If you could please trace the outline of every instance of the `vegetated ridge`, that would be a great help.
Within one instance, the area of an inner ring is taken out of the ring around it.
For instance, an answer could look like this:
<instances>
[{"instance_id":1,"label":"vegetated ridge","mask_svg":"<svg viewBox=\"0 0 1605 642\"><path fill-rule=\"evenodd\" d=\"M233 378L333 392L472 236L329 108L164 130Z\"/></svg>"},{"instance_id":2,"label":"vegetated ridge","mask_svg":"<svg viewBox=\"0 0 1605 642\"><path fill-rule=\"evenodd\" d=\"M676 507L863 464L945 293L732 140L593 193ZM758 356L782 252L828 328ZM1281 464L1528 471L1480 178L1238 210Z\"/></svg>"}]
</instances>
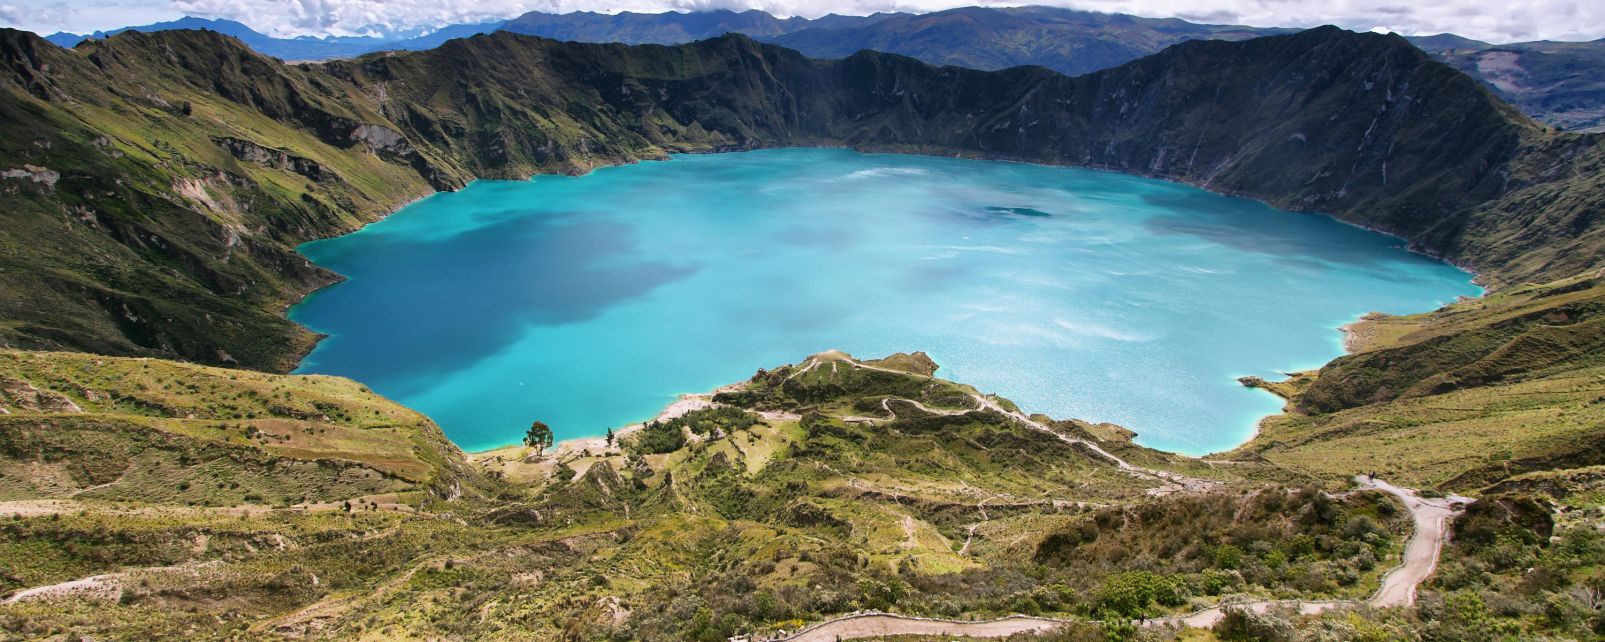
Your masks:
<instances>
[{"instance_id":1,"label":"vegetated ridge","mask_svg":"<svg viewBox=\"0 0 1605 642\"><path fill-rule=\"evenodd\" d=\"M1289 413L1264 421L1261 434L1228 457L1250 455L1293 468L1331 475L1366 469L1408 485L1466 492L1522 476L1605 465L1605 281L1599 273L1543 284L1522 285L1421 315L1371 318L1358 324L1358 352L1268 387L1289 398Z\"/></svg>"},{"instance_id":2,"label":"vegetated ridge","mask_svg":"<svg viewBox=\"0 0 1605 642\"><path fill-rule=\"evenodd\" d=\"M4 233L0 335L11 346L154 355L275 370L288 369L313 339L281 316L284 307L335 278L292 252L298 242L352 230L413 198L480 178L520 178L541 171L574 171L677 152L820 144L1100 167L1176 179L1298 210L1320 211L1406 237L1413 247L1476 268L1494 285L1574 274L1597 265L1602 236L1591 205L1600 202L1600 137L1549 131L1397 37L1323 29L1240 42L1187 42L1121 67L1073 78L1035 67L988 72L930 66L901 56L864 52L836 61L817 61L736 35L675 47L562 43L505 33L455 40L437 49L310 65L283 65L213 32L126 33L65 51L24 32L0 31L6 73L0 146L1 185L16 204Z\"/></svg>"},{"instance_id":3,"label":"vegetated ridge","mask_svg":"<svg viewBox=\"0 0 1605 642\"><path fill-rule=\"evenodd\" d=\"M1587 519L1552 514L1541 501L1578 501L1605 486L1585 469L1482 488L1443 555L1449 570L1421 587L1418 608L1366 607L1413 533L1409 514L1388 495L1293 465L1250 458L1201 461L1142 448L1119 427L1025 415L1009 401L934 377L935 364L919 353L869 361L830 351L796 364L767 369L614 440L567 444L547 455L520 446L463 458L415 415L338 378L267 375L150 360L53 353L9 353L0 427L0 528L0 552L17 562L0 579L3 630L37 638L69 632L107 637L269 638L660 639L715 640L781 631L864 609L960 620L1024 613L1065 621L1038 639L1172 639L1169 628L1137 633L1134 618L1208 617L1221 640L1249 631L1367 630L1387 638L1469 639L1481 628L1580 640L1602 620L1576 609L1605 541ZM1485 614L1483 587L1506 587L1505 604L1564 609L1557 619ZM1305 616L1212 607L1286 600L1334 605ZM1512 590L1526 575L1525 559L1552 570L1543 588ZM109 446L98 458L76 440Z\"/></svg>"}]
</instances>

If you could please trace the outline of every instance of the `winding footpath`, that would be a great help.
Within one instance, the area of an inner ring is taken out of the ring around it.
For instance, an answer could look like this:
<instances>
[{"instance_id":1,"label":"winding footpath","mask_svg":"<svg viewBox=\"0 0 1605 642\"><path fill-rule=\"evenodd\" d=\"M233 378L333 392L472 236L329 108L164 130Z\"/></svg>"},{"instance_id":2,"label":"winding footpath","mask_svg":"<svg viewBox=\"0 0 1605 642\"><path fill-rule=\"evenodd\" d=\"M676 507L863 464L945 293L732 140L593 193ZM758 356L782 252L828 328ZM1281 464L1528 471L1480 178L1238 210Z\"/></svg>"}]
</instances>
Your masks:
<instances>
[{"instance_id":1,"label":"winding footpath","mask_svg":"<svg viewBox=\"0 0 1605 642\"><path fill-rule=\"evenodd\" d=\"M1132 475L1162 482L1160 487L1149 489L1150 495L1162 495L1180 491L1198 491L1209 490L1219 486L1220 482L1215 480L1191 477L1172 472L1134 465L1109 452L1093 441L1067 435L1018 410L1011 410L1004 407L991 397L973 392L971 396L981 410L990 410L1011 419L1028 428L1050 434L1064 442L1081 447L1113 464L1122 471ZM867 364L838 351L829 351L821 354L831 355L834 362L844 362L858 368L909 376L914 373ZM915 400L898 398L903 402L908 403L925 412L934 414L953 415L965 414L973 410L940 410L931 408ZM809 358L808 364L800 371L791 375L794 377L819 365L821 361L816 356ZM882 401L882 406L890 413L895 414L890 407L889 398Z\"/></svg>"},{"instance_id":2,"label":"winding footpath","mask_svg":"<svg viewBox=\"0 0 1605 642\"><path fill-rule=\"evenodd\" d=\"M122 598L124 587L134 576L147 577L160 574L181 574L196 576L222 565L220 559L172 566L146 567L99 575L21 590L0 601L0 605L10 605L31 601L66 599L92 599L115 603Z\"/></svg>"},{"instance_id":3,"label":"winding footpath","mask_svg":"<svg viewBox=\"0 0 1605 642\"><path fill-rule=\"evenodd\" d=\"M1218 606L1183 615L1145 620L1142 626L1211 628L1225 616L1227 607L1262 613L1275 608L1290 608L1307 615L1364 605L1380 608L1411 606L1415 601L1417 588L1435 569L1442 547L1449 537L1449 523L1463 505L1474 500L1465 497L1421 498L1414 490L1401 488L1380 480L1362 476L1354 478L1360 490L1373 490L1387 493L1399 499L1411 513L1415 531L1406 546L1401 564L1385 574L1377 591L1365 601L1343 600L1302 601L1296 600L1270 600ZM772 638L773 642L824 642L896 635L948 635L978 638L995 638L1030 632L1045 632L1078 620L1072 620L1016 615L986 621L966 621L914 617L875 612L845 616L819 623L786 636Z\"/></svg>"}]
</instances>

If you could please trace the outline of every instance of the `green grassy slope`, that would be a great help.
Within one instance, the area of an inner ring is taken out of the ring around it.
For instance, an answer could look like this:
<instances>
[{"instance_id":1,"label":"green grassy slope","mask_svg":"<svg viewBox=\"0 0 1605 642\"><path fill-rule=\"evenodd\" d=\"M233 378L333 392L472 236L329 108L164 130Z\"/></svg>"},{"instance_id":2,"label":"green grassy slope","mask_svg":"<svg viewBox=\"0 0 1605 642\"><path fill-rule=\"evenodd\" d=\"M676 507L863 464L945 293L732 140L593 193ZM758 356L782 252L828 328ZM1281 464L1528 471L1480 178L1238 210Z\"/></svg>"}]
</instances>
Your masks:
<instances>
[{"instance_id":1,"label":"green grassy slope","mask_svg":"<svg viewBox=\"0 0 1605 642\"><path fill-rule=\"evenodd\" d=\"M240 50L240 45L212 34L162 40L145 37L116 38L90 52L67 52L12 31L0 35L0 45L10 61L0 140L7 167L37 167L61 178L55 182L3 180L8 205L0 264L0 309L7 322L3 334L12 346L76 348L114 354L144 353L286 370L312 339L281 316L283 308L334 277L294 254L291 246L310 237L347 231L431 189L416 173L318 136L303 124L320 119L362 119L363 108L314 91L306 73ZM231 140L263 142L238 144L240 159L224 145Z\"/></svg>"},{"instance_id":2,"label":"green grassy slope","mask_svg":"<svg viewBox=\"0 0 1605 642\"><path fill-rule=\"evenodd\" d=\"M142 359L8 351L0 395L0 555L11 561L0 575L0 595L31 597L0 605L0 628L22 638L71 634L118 638L509 639L722 639L733 634L770 631L865 608L963 619L1032 612L1076 619L1162 615L1235 599L1364 597L1398 557L1409 522L1396 503L1377 493L1339 494L1254 480L1280 470L1247 464L1215 465L1142 449L1108 429L1067 421L1036 429L980 404L967 386L932 378L934 365L920 355L899 355L859 367L841 354L769 370L716 396L729 405L674 421L686 443L666 453L638 454L631 445L564 452L546 460L477 458L467 463L428 423L342 379L287 377ZM1450 635L1478 621L1513 635L1553 634L1569 640L1594 625L1573 594L1591 580L1592 508L1552 513L1541 500L1582 508L1599 504L1601 480L1597 466L1566 473L1529 473L1487 490L1485 503L1445 554L1447 571L1423 590L1423 609L1327 618L1297 625L1310 631L1357 626L1398 635ZM1125 472L1061 437L1082 438L1139 465L1220 481L1213 492L1152 495L1164 483ZM1517 572L1534 561L1547 570L1541 584ZM255 502L250 493L285 493L270 506Z\"/></svg>"},{"instance_id":3,"label":"green grassy slope","mask_svg":"<svg viewBox=\"0 0 1605 642\"><path fill-rule=\"evenodd\" d=\"M1217 458L1253 462L1244 474L1276 478L1288 475L1332 482L1368 471L1398 483L1477 496L1479 500L1455 521L1436 574L1423 585L1416 609L1330 617L1298 624L1304 630L1353 631L1362 639L1597 639L1605 630L1598 597L1605 586L1605 538L1600 527L1605 494L1605 326L1605 284L1597 274L1546 283L1517 286L1421 315L1369 318L1356 328L1356 352L1320 368L1265 387L1289 398L1288 413L1265 420L1255 441ZM1286 630L1297 618L1274 614L1254 621L1256 631Z\"/></svg>"},{"instance_id":4,"label":"green grassy slope","mask_svg":"<svg viewBox=\"0 0 1605 642\"><path fill-rule=\"evenodd\" d=\"M388 493L446 496L465 492L466 461L429 419L376 395L352 381L328 377L281 376L148 359L109 358L82 354L4 351L0 353L0 501L48 499L114 500L202 506L327 502Z\"/></svg>"},{"instance_id":5,"label":"green grassy slope","mask_svg":"<svg viewBox=\"0 0 1605 642\"><path fill-rule=\"evenodd\" d=\"M438 434L412 416L341 380L256 374L147 360L122 360L55 353L6 353L8 372L21 371L31 386L7 382L0 473L7 491L62 500L1 501L0 552L15 562L0 577L0 592L9 594L94 577L0 607L3 629L32 637L71 632L113 638L305 636L334 639L725 639L867 607L964 618L1023 612L1080 617L1174 613L1232 596L1362 596L1398 553L1406 522L1391 501L1373 492L1340 497L1240 480L1232 472L1149 450L1144 465L1223 481L1216 493L1150 495L1163 483L1127 472L1056 435L1088 438L1070 421L1045 430L967 403L975 391L928 375L934 365L916 354L868 364L913 372L868 370L839 359L797 375L802 366L778 367L720 395L734 406L696 412L677 425L687 443L667 453L640 455L626 447L557 455L559 460L463 463L453 449L428 450ZM316 482L301 464L316 461L342 479L308 492L319 504L292 507L236 506L231 484ZM418 495L397 503L342 502L341 495L440 486L440 475L451 475L467 493ZM60 431L79 443L102 443L122 468L78 450L64 458L41 433ZM709 414L748 414L752 422L720 421L729 431L687 430ZM373 488L344 467L395 472ZM431 459L437 478L417 481L407 463ZM118 451L157 434L168 446ZM278 440L280 424L319 426ZM109 475L111 484L85 492L82 487ZM287 419L322 412L328 420ZM521 478L518 466L544 472ZM1092 441L1111 452L1121 443ZM150 494L165 484L175 496Z\"/></svg>"},{"instance_id":6,"label":"green grassy slope","mask_svg":"<svg viewBox=\"0 0 1605 642\"><path fill-rule=\"evenodd\" d=\"M1326 28L1242 42L1190 42L1117 68L1074 78L1030 68L991 72L932 67L907 58L869 52L825 63L735 35L676 47L561 43L504 33L453 41L432 51L384 54L320 65L284 65L210 32L128 33L66 51L21 31L0 31L0 172L8 207L0 239L0 338L13 347L142 354L271 370L286 370L314 339L281 317L283 307L335 277L292 253L296 243L354 229L412 198L479 177L520 178L536 172L575 171L673 152L819 144L1105 167L1181 180L1302 210L1317 210L1400 234L1418 248L1479 268L1495 284L1569 275L1598 264L1603 233L1590 208L1601 200L1600 137L1548 132L1401 39Z\"/></svg>"},{"instance_id":7,"label":"green grassy slope","mask_svg":"<svg viewBox=\"0 0 1605 642\"><path fill-rule=\"evenodd\" d=\"M1405 483L1469 492L1522 473L1600 465L1605 451L1605 313L1605 283L1595 276L1512 288L1425 314L1367 321L1373 340L1356 354L1336 359L1291 393L1290 413L1266 420L1260 436L1239 450L1284 466L1337 478L1371 470Z\"/></svg>"}]
</instances>

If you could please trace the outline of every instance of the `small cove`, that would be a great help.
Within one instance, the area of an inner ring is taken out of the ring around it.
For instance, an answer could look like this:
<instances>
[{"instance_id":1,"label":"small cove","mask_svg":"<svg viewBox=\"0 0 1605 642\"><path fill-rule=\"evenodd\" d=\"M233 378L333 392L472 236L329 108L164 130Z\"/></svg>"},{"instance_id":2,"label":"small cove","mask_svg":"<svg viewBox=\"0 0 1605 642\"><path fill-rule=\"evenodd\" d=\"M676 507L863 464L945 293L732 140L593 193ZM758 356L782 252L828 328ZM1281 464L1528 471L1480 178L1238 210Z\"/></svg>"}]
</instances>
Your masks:
<instances>
[{"instance_id":1,"label":"small cove","mask_svg":"<svg viewBox=\"0 0 1605 642\"><path fill-rule=\"evenodd\" d=\"M297 372L346 375L434 418L462 448L477 450L515 442L534 418L550 423L560 439L587 436L653 415L681 392L703 391L830 347L870 357L924 349L944 367L939 374L1010 398L1031 412L1124 424L1147 446L1196 455L1233 447L1250 436L1259 417L1279 411L1279 399L1240 386L1234 378L1315 367L1343 353L1341 326L1368 311L1419 312L1480 291L1462 270L1403 250L1398 240L1317 215L1296 214L1174 183L1098 171L997 162L803 148L691 156L598 170L584 177L538 176L528 181L485 181L419 201L356 233L301 246L308 258L349 278L295 305L290 318L328 335Z\"/></svg>"}]
</instances>

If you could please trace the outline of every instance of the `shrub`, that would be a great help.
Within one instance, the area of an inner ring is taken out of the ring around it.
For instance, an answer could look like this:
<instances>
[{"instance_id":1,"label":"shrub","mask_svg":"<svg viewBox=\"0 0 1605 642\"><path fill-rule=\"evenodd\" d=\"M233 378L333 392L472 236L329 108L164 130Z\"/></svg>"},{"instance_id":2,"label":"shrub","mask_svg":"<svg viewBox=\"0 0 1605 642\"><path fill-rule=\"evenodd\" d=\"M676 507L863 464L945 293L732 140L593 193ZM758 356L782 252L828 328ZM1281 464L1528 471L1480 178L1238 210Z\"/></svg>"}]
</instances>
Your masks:
<instances>
[{"instance_id":1,"label":"shrub","mask_svg":"<svg viewBox=\"0 0 1605 642\"><path fill-rule=\"evenodd\" d=\"M1156 603L1165 606L1177 606L1185 602L1184 590L1174 578L1164 577L1145 571L1112 574L1105 581L1099 592L1098 604L1105 610L1127 618L1134 618L1146 615L1149 606Z\"/></svg>"},{"instance_id":2,"label":"shrub","mask_svg":"<svg viewBox=\"0 0 1605 642\"><path fill-rule=\"evenodd\" d=\"M660 454L672 452L679 449L685 445L685 436L679 424L657 422L653 421L648 423L643 429L625 439L624 444L625 450L633 454Z\"/></svg>"},{"instance_id":3,"label":"shrub","mask_svg":"<svg viewBox=\"0 0 1605 642\"><path fill-rule=\"evenodd\" d=\"M1218 595L1239 589L1243 585L1243 580L1240 574L1234 570L1225 570L1209 569L1204 572L1202 586L1205 593L1211 595Z\"/></svg>"},{"instance_id":4,"label":"shrub","mask_svg":"<svg viewBox=\"0 0 1605 642\"><path fill-rule=\"evenodd\" d=\"M1213 627L1214 633L1222 640L1230 642L1244 641L1269 642L1291 642L1295 639L1296 631L1291 621L1274 613L1256 613L1245 609L1227 607L1223 618Z\"/></svg>"},{"instance_id":5,"label":"shrub","mask_svg":"<svg viewBox=\"0 0 1605 642\"><path fill-rule=\"evenodd\" d=\"M1308 557L1314 553L1316 549L1314 538L1307 534L1301 533L1285 541L1283 548L1286 553L1288 558L1296 560Z\"/></svg>"},{"instance_id":6,"label":"shrub","mask_svg":"<svg viewBox=\"0 0 1605 642\"><path fill-rule=\"evenodd\" d=\"M666 423L677 428L682 427L696 435L717 437L723 435L729 435L738 430L745 430L758 423L758 417L739 408L727 407L712 407L695 410L670 420Z\"/></svg>"},{"instance_id":7,"label":"shrub","mask_svg":"<svg viewBox=\"0 0 1605 642\"><path fill-rule=\"evenodd\" d=\"M1222 569L1236 569L1240 567L1242 562L1243 551L1235 545L1229 544L1224 544L1215 548L1213 556L1215 567Z\"/></svg>"}]
</instances>

